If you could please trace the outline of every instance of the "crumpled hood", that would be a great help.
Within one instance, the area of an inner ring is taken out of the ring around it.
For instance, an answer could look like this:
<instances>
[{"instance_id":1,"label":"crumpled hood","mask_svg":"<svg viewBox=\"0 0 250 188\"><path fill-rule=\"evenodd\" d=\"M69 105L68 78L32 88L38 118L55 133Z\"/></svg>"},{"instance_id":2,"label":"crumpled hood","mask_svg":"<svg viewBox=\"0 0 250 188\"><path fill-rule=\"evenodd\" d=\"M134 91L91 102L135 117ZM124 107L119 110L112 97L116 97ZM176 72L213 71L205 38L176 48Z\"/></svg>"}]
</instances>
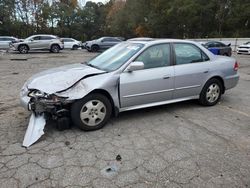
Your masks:
<instances>
[{"instance_id":1,"label":"crumpled hood","mask_svg":"<svg viewBox=\"0 0 250 188\"><path fill-rule=\"evenodd\" d=\"M60 67L47 70L34 75L34 76L29 79L26 84L27 84L28 89L36 89L44 92L48 94L50 94L58 92L66 89L70 87L76 83L76 82L85 77L89 75L98 74L104 73L106 71L99 70L88 66L84 64L71 64L73 65L68 65Z\"/></svg>"}]
</instances>

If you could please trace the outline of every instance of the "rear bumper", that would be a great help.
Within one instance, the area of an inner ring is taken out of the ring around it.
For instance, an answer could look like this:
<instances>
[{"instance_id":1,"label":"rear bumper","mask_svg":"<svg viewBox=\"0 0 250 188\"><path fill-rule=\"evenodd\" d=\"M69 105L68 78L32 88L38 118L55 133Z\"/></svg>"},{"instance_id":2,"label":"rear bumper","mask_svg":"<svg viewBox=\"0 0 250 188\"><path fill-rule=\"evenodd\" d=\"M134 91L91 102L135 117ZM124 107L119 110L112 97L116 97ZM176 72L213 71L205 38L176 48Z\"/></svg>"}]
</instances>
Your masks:
<instances>
[{"instance_id":1,"label":"rear bumper","mask_svg":"<svg viewBox=\"0 0 250 188\"><path fill-rule=\"evenodd\" d=\"M229 76L224 79L225 89L226 90L233 88L238 84L239 80L240 77L238 73L235 75Z\"/></svg>"},{"instance_id":2,"label":"rear bumper","mask_svg":"<svg viewBox=\"0 0 250 188\"><path fill-rule=\"evenodd\" d=\"M64 48L64 44L60 44L59 47L60 45L60 50L63 50Z\"/></svg>"}]
</instances>

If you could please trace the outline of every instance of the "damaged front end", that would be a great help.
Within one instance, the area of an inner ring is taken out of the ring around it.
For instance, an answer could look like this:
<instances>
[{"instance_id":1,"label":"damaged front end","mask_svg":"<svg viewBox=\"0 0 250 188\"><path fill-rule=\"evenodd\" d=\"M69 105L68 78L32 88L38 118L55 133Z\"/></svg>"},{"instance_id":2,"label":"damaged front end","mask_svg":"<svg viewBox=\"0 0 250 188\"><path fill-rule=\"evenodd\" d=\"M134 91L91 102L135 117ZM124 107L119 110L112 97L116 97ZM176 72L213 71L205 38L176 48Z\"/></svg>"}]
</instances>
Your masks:
<instances>
[{"instance_id":1,"label":"damaged front end","mask_svg":"<svg viewBox=\"0 0 250 188\"><path fill-rule=\"evenodd\" d=\"M70 105L73 101L72 100L68 100L67 97L61 97L54 94L48 94L38 90L29 90L28 94L27 95L30 99L27 105L29 111L32 111L32 115L31 115L28 127L24 138L23 145L24 147L28 147L30 146L35 142L44 134L43 130L46 123L46 120L52 119L57 121L57 128L60 130L64 129L69 126L70 122L69 120L70 112Z\"/></svg>"},{"instance_id":2,"label":"damaged front end","mask_svg":"<svg viewBox=\"0 0 250 188\"><path fill-rule=\"evenodd\" d=\"M44 113L46 114L44 115L50 116L54 119L58 118L58 117L67 115L69 112L69 104L70 104L74 101L70 100L67 100L67 97L61 97L54 94L47 94L41 91L37 90L33 90L29 92L28 97L30 97L30 100L28 104L28 108L29 110L34 112L37 115Z\"/></svg>"},{"instance_id":3,"label":"damaged front end","mask_svg":"<svg viewBox=\"0 0 250 188\"><path fill-rule=\"evenodd\" d=\"M22 106L26 109L32 112L32 113L28 128L26 132L25 139L23 146L28 147L41 137L46 120L52 119L57 121L57 127L59 130L63 130L69 127L70 123L70 109L71 105L74 101L84 97L94 88L98 87L97 83L100 84L103 82L98 82L94 79L91 83L86 83L85 80L94 77L98 75L104 75L105 71L94 68L85 64L71 64L60 67L53 68L36 74L27 80L21 90L20 95L20 101ZM99 78L101 80L105 79Z\"/></svg>"}]
</instances>

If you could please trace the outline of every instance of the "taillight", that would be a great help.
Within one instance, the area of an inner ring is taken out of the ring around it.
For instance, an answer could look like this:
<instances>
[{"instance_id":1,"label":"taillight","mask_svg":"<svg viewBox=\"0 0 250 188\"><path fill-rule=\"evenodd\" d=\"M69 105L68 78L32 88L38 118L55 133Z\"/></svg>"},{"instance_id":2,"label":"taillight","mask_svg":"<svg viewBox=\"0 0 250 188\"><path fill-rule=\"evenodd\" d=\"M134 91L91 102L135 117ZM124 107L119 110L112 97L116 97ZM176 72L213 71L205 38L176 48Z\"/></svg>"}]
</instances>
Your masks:
<instances>
[{"instance_id":1,"label":"taillight","mask_svg":"<svg viewBox=\"0 0 250 188\"><path fill-rule=\"evenodd\" d=\"M234 71L238 71L239 67L239 63L236 61L234 65Z\"/></svg>"}]
</instances>

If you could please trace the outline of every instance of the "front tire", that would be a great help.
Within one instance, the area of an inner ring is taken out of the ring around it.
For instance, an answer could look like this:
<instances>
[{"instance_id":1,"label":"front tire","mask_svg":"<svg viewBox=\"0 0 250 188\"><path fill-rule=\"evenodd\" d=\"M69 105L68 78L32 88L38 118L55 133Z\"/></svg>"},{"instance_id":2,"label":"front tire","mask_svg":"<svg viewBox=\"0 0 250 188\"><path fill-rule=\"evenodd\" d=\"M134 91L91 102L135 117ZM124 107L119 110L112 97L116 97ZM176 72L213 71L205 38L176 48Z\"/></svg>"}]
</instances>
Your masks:
<instances>
[{"instance_id":1,"label":"front tire","mask_svg":"<svg viewBox=\"0 0 250 188\"><path fill-rule=\"evenodd\" d=\"M108 98L103 95L99 94L90 94L82 99L77 101L72 105L71 110L71 116L72 120L76 126L85 131L92 131L100 129L105 126L105 125L110 118L112 111L112 107L110 102Z\"/></svg>"},{"instance_id":2,"label":"front tire","mask_svg":"<svg viewBox=\"0 0 250 188\"><path fill-rule=\"evenodd\" d=\"M214 78L209 80L208 80L204 87L203 88L201 93L200 96L199 100L200 104L204 105L205 106L212 106L217 104L221 97L223 89L223 86L220 80Z\"/></svg>"},{"instance_id":3,"label":"front tire","mask_svg":"<svg viewBox=\"0 0 250 188\"><path fill-rule=\"evenodd\" d=\"M27 54L29 50L28 46L26 45L20 45L18 48L19 52L22 54Z\"/></svg>"},{"instance_id":4,"label":"front tire","mask_svg":"<svg viewBox=\"0 0 250 188\"><path fill-rule=\"evenodd\" d=\"M99 50L99 46L98 45L94 45L91 47L91 51L94 52L98 52Z\"/></svg>"}]
</instances>

